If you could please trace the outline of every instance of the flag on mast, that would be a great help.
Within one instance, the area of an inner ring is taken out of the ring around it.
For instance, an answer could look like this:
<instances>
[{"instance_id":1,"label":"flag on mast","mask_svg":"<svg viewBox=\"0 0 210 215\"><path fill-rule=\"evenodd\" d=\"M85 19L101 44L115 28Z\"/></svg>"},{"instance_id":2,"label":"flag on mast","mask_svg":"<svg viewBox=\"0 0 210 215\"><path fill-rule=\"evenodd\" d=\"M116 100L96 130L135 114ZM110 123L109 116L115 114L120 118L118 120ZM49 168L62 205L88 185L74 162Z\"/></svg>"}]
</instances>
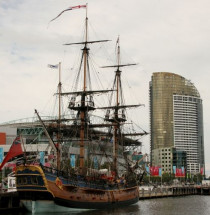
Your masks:
<instances>
[{"instance_id":1,"label":"flag on mast","mask_svg":"<svg viewBox=\"0 0 210 215\"><path fill-rule=\"evenodd\" d=\"M50 22L54 21L56 19L60 16L63 14L61 13L63 13L70 10L78 9L82 8L86 8L86 5L80 5L76 6L70 7L64 10L59 14L58 13L58 17L57 15L54 19L50 20Z\"/></svg>"},{"instance_id":2,"label":"flag on mast","mask_svg":"<svg viewBox=\"0 0 210 215\"><path fill-rule=\"evenodd\" d=\"M23 149L22 151L20 136L17 136L13 142L8 152L0 166L0 171L6 163L12 158L17 156L23 154Z\"/></svg>"},{"instance_id":3,"label":"flag on mast","mask_svg":"<svg viewBox=\"0 0 210 215\"><path fill-rule=\"evenodd\" d=\"M58 68L58 64L54 65L48 64L49 69L50 68L57 69Z\"/></svg>"}]
</instances>

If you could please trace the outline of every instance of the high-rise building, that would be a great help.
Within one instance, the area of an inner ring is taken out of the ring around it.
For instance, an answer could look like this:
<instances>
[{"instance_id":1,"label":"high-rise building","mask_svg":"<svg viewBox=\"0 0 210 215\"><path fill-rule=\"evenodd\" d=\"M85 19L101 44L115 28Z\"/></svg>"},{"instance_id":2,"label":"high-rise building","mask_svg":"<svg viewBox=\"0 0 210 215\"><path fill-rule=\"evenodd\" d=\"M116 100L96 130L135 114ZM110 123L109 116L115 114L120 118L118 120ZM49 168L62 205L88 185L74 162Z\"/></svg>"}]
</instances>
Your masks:
<instances>
[{"instance_id":1,"label":"high-rise building","mask_svg":"<svg viewBox=\"0 0 210 215\"><path fill-rule=\"evenodd\" d=\"M153 166L161 164L166 170L171 169L174 163L185 163L187 171L188 172L195 174L200 172L201 168L204 168L204 151L203 128L203 119L202 100L198 91L192 83L192 82L177 74L162 72L153 73L151 82L150 83L150 106L151 140L150 147L151 153L151 162ZM172 156L171 157L163 156L158 153L158 150L164 151L164 149L169 150L171 147L171 153L175 148L176 155L183 155L183 161L180 161L181 157L179 156L179 161L176 162Z\"/></svg>"}]
</instances>

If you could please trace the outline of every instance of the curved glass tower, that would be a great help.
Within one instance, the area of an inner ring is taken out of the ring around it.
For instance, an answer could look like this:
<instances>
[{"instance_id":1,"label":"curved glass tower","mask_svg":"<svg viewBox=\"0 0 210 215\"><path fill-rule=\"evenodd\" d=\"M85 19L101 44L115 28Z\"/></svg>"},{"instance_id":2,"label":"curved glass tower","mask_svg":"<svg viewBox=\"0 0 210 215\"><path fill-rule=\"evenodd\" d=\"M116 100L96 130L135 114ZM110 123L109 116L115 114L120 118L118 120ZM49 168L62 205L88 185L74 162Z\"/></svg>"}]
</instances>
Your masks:
<instances>
[{"instance_id":1,"label":"curved glass tower","mask_svg":"<svg viewBox=\"0 0 210 215\"><path fill-rule=\"evenodd\" d=\"M152 165L157 165L156 161L158 154L153 151L163 148L174 148L178 151L182 151L186 152L186 164L187 172L190 172L194 174L199 173L204 166L204 155L203 132L203 121L202 100L199 93L193 84L188 80L183 77L176 74L163 72L156 73L153 73L151 82L150 83L150 111L151 133L151 159ZM169 161L168 165L172 169L173 164L171 159L171 164Z\"/></svg>"}]
</instances>

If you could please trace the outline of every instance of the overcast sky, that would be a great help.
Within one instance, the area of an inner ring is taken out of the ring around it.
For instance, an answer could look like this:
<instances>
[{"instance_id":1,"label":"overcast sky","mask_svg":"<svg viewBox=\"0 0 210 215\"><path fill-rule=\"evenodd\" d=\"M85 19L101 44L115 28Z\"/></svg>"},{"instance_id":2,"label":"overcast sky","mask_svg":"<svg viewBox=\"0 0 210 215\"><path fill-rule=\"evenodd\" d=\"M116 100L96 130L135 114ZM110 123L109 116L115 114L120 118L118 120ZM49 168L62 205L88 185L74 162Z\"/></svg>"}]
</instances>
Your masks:
<instances>
[{"instance_id":1,"label":"overcast sky","mask_svg":"<svg viewBox=\"0 0 210 215\"><path fill-rule=\"evenodd\" d=\"M72 56L71 52L75 53L75 49L61 45L68 42L80 42L84 24L85 10L83 9L66 12L56 20L49 24L50 20L57 16L61 11L69 7L88 3L88 15L92 32L91 39L111 39L110 45L103 45L109 56L108 58L112 58L116 39L119 34L122 50L122 63L139 63L134 68L125 70L124 75L126 82L132 91L131 95L140 103L146 104L138 112L137 121L143 129L149 132L149 83L153 72L169 72L178 74L190 80L198 90L203 100L204 118L205 153L206 169L210 172L210 147L209 143L210 135L210 51L210 0L133 0L129 1L115 0L89 0L85 1L79 0L0 0L0 68L1 73L0 84L0 123L34 116L34 107L44 114L48 114L48 105L57 86L57 73L47 68L47 64L62 62L62 77L64 86L69 84L72 78L71 74L76 60ZM143 151L149 153L149 137L143 139ZM96 52L100 52L99 47ZM106 77L108 72L104 72Z\"/></svg>"}]
</instances>

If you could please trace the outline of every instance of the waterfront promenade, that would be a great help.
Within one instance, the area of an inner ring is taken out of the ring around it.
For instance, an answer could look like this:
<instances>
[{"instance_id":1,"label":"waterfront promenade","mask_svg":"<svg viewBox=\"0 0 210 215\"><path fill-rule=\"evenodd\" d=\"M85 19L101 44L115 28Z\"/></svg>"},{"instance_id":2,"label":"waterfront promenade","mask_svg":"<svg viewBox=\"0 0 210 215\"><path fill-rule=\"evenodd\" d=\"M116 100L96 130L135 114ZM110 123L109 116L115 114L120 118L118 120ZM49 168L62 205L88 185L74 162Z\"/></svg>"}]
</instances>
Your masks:
<instances>
[{"instance_id":1,"label":"waterfront promenade","mask_svg":"<svg viewBox=\"0 0 210 215\"><path fill-rule=\"evenodd\" d=\"M183 186L179 185L181 186L170 186L152 187L148 187L144 186L140 187L139 192L139 199L146 199L155 198L172 197L189 195L210 195L210 186L200 186L196 185L188 186Z\"/></svg>"}]
</instances>

